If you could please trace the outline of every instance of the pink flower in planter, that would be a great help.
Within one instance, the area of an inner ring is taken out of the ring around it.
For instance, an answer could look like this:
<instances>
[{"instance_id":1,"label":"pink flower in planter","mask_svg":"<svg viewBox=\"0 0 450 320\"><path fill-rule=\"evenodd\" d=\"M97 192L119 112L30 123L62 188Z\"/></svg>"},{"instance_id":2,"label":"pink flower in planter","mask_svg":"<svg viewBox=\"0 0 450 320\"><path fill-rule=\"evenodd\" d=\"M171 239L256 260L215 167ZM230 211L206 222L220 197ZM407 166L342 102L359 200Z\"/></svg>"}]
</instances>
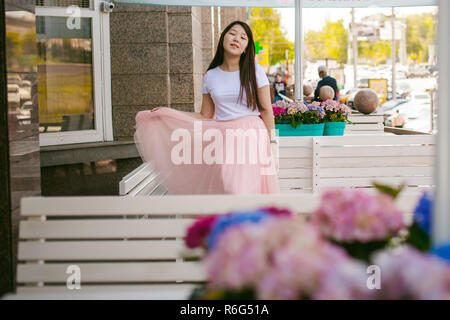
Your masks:
<instances>
[{"instance_id":1,"label":"pink flower in planter","mask_svg":"<svg viewBox=\"0 0 450 320\"><path fill-rule=\"evenodd\" d=\"M286 109L279 107L273 107L273 110L274 116L282 115L286 114Z\"/></svg>"}]
</instances>

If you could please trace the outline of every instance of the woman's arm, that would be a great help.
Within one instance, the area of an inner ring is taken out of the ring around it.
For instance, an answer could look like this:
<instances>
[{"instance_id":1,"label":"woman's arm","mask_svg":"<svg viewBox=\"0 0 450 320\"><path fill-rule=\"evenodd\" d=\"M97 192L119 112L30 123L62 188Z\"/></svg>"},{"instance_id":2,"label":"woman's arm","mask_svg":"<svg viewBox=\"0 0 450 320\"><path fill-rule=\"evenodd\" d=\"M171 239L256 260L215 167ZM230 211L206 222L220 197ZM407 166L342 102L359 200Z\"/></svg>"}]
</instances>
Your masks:
<instances>
[{"instance_id":1,"label":"woman's arm","mask_svg":"<svg viewBox=\"0 0 450 320\"><path fill-rule=\"evenodd\" d=\"M265 124L267 129L270 140L277 140L276 137L274 118L271 102L269 84L258 89L258 97L262 108L260 110L261 117ZM278 143L271 143L271 149L276 171L277 173L279 169L279 162Z\"/></svg>"},{"instance_id":2,"label":"woman's arm","mask_svg":"<svg viewBox=\"0 0 450 320\"><path fill-rule=\"evenodd\" d=\"M268 131L269 136L271 140L276 139L274 118L270 95L270 90L268 85L258 88L258 95L259 101L262 107L259 111Z\"/></svg>"},{"instance_id":3,"label":"woman's arm","mask_svg":"<svg viewBox=\"0 0 450 320\"><path fill-rule=\"evenodd\" d=\"M183 112L195 118L202 119L214 119L214 104L210 94L203 94L202 104L202 108L200 113L192 112Z\"/></svg>"}]
</instances>

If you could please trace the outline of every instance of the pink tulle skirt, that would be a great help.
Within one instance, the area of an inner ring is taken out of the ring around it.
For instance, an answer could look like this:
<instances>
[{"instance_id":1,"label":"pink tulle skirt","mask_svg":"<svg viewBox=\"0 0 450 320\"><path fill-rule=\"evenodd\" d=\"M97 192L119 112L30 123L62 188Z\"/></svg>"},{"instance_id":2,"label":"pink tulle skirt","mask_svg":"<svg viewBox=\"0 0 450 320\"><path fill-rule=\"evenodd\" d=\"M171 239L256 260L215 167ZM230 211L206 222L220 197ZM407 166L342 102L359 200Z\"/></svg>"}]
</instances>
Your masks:
<instances>
[{"instance_id":1,"label":"pink tulle skirt","mask_svg":"<svg viewBox=\"0 0 450 320\"><path fill-rule=\"evenodd\" d=\"M263 120L258 116L247 116L225 121L220 121L209 119L197 119L183 112L166 107L162 107L153 112L149 110L139 112L136 117L136 129L134 137L137 148L144 162L152 162L160 178L169 194L268 194L279 193L278 177L273 162L269 137Z\"/></svg>"}]
</instances>

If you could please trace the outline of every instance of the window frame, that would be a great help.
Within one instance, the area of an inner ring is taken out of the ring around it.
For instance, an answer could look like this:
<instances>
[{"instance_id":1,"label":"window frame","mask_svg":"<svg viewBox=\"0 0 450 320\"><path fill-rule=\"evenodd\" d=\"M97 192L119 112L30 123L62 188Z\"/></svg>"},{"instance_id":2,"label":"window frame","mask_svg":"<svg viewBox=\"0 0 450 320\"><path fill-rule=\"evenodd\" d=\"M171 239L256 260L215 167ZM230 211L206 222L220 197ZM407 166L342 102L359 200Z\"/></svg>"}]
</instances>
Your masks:
<instances>
[{"instance_id":1,"label":"window frame","mask_svg":"<svg viewBox=\"0 0 450 320\"><path fill-rule=\"evenodd\" d=\"M91 24L92 58L93 94L95 130L84 130L63 132L45 133L40 133L40 146L60 145L82 143L109 141L113 141L113 125L111 95L111 78L110 55L110 26L108 13L103 13L100 9L100 0L91 0L90 8L80 8L81 18L91 18ZM71 16L66 11L68 7L40 7L36 6L35 11L36 16L67 17Z\"/></svg>"}]
</instances>

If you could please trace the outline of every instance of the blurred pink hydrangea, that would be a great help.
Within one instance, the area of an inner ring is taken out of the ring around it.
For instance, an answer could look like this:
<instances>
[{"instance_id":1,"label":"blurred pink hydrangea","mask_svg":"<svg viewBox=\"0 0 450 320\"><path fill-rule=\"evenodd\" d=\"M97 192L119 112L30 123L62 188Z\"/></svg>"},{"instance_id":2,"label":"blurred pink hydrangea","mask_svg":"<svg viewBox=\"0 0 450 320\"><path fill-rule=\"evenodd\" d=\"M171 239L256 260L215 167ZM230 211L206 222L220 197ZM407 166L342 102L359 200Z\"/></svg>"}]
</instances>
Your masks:
<instances>
[{"instance_id":1,"label":"blurred pink hydrangea","mask_svg":"<svg viewBox=\"0 0 450 320\"><path fill-rule=\"evenodd\" d=\"M207 255L205 262L209 284L210 288L220 288L238 290L249 288L254 288L258 299L296 299L304 297L311 298L316 290L320 287L325 276L336 264L349 259L345 252L339 248L322 239L316 228L297 218L279 216L270 218L258 224L232 227L224 233L217 244L216 248Z\"/></svg>"},{"instance_id":2,"label":"blurred pink hydrangea","mask_svg":"<svg viewBox=\"0 0 450 320\"><path fill-rule=\"evenodd\" d=\"M324 277L322 286L318 289L313 298L319 300L366 300L373 299L375 295L375 290L370 290L367 286L367 281L368 277L366 264L363 263L357 260L346 260L335 265Z\"/></svg>"},{"instance_id":3,"label":"blurred pink hydrangea","mask_svg":"<svg viewBox=\"0 0 450 320\"><path fill-rule=\"evenodd\" d=\"M343 242L349 242L356 241L364 243L371 241L381 240L389 238L405 227L405 225L402 212L395 207L393 198L384 194L371 195L361 190L343 189L338 189L325 192L322 197L321 206L311 214L311 222L317 226L325 238Z\"/></svg>"},{"instance_id":4,"label":"blurred pink hydrangea","mask_svg":"<svg viewBox=\"0 0 450 320\"><path fill-rule=\"evenodd\" d=\"M429 254L423 253L409 246L407 246L395 251L382 251L374 255L373 259L373 263L379 267L381 271L381 290L377 290L377 298L382 299L408 299L431 300L446 300L450 299L450 267L445 261L433 256Z\"/></svg>"}]
</instances>

